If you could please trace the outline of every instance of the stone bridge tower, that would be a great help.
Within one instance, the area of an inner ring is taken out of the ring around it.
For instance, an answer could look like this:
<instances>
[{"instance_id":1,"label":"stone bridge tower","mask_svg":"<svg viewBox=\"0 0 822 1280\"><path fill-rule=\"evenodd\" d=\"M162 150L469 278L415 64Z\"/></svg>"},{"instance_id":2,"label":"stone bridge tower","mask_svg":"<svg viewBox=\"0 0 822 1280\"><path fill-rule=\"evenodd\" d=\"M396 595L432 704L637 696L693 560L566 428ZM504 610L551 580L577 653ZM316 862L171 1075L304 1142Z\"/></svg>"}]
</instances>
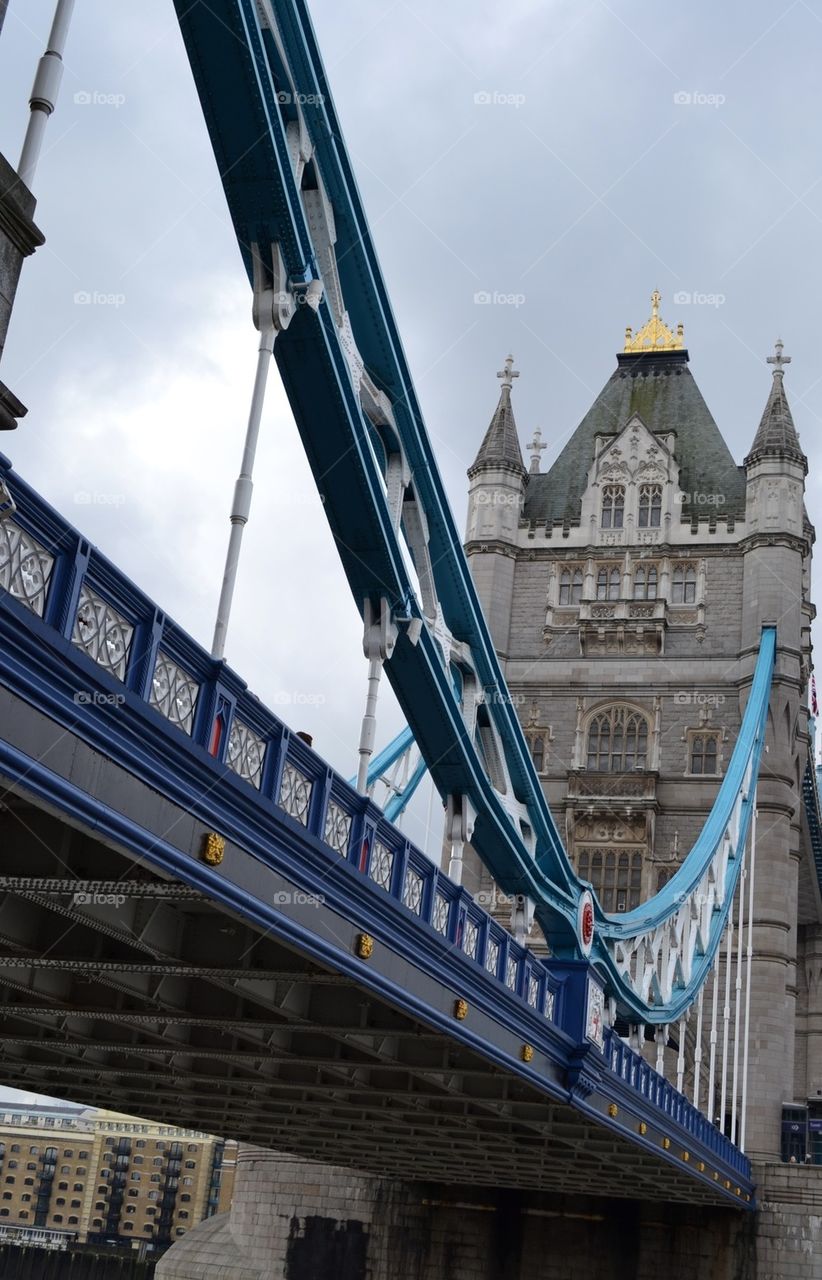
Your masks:
<instances>
[{"instance_id":1,"label":"stone bridge tower","mask_svg":"<svg viewBox=\"0 0 822 1280\"><path fill-rule=\"evenodd\" d=\"M819 891L814 852L800 802L808 761L807 685L810 666L810 555L814 535L802 502L806 463L785 396L783 343L770 358L773 385L744 466L736 465L691 373L682 327L672 331L659 316L660 296L654 293L650 320L635 334L629 329L614 373L546 473L540 471L541 440L534 436L531 469L526 473L514 424L510 385L504 385L497 411L470 470L466 552L543 786L579 875L591 881L606 912L628 911L663 887L697 838L727 768L746 703L763 625L776 625L778 652L760 786L753 952L753 1000L747 1147L755 1156L779 1157L783 1102L806 1104L811 1089L820 1089L818 1012ZM496 893L487 873L467 859L467 887ZM800 1017L796 1013L797 963L806 947ZM565 423L555 423L547 434L565 435Z\"/></svg>"}]
</instances>

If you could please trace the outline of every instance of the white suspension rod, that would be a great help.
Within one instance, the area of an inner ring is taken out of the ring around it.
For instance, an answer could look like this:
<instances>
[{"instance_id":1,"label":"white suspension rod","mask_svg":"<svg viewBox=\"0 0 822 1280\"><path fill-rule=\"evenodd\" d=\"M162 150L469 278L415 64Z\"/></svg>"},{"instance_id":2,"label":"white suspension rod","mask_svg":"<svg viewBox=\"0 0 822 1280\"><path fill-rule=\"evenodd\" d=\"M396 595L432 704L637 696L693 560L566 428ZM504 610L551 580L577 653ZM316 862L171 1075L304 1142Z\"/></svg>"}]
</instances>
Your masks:
<instances>
[{"instance_id":1,"label":"white suspension rod","mask_svg":"<svg viewBox=\"0 0 822 1280\"><path fill-rule=\"evenodd\" d=\"M677 1090L682 1093L684 1079L685 1059L685 1031L686 1025L684 1017L679 1023L679 1045L677 1061Z\"/></svg>"},{"instance_id":2,"label":"white suspension rod","mask_svg":"<svg viewBox=\"0 0 822 1280\"><path fill-rule=\"evenodd\" d=\"M740 879L737 936L737 955L734 1004L734 1041L731 1110L731 1140L736 1144L737 1136L740 1028L742 997L742 979L744 928L745 893L747 874L747 868L743 865Z\"/></svg>"},{"instance_id":3,"label":"white suspension rod","mask_svg":"<svg viewBox=\"0 0 822 1280\"><path fill-rule=\"evenodd\" d=\"M715 1092L718 1008L719 990L719 954L720 948L718 947L714 963L711 1022L708 1094L707 1102L709 1118L715 1120Z\"/></svg>"},{"instance_id":4,"label":"white suspension rod","mask_svg":"<svg viewBox=\"0 0 822 1280\"><path fill-rule=\"evenodd\" d=\"M236 482L230 519L231 530L212 646L212 657L221 660L224 656L227 633L235 588L244 529L249 518L253 486L253 470L265 397L266 385L276 333L274 327L261 330L257 365L240 473Z\"/></svg>"},{"instance_id":5,"label":"white suspension rod","mask_svg":"<svg viewBox=\"0 0 822 1280\"><path fill-rule=\"evenodd\" d=\"M733 920L733 899L730 904L727 924L725 954L725 998L723 1010L723 1031L721 1083L720 1124L721 1131L725 1133L725 1123L727 1090L730 1017L731 972L732 964L733 940L734 925Z\"/></svg>"},{"instance_id":6,"label":"white suspension rod","mask_svg":"<svg viewBox=\"0 0 822 1280\"><path fill-rule=\"evenodd\" d=\"M47 122L55 108L63 73L63 58L74 7L75 0L58 0L46 51L39 63L30 97L30 115L18 168L18 174L23 183L31 190L36 172Z\"/></svg>"},{"instance_id":7,"label":"white suspension rod","mask_svg":"<svg viewBox=\"0 0 822 1280\"><path fill-rule=\"evenodd\" d=\"M382 659L378 656L369 659L368 686L365 711L362 722L359 749L359 759L357 789L364 796L367 791L367 778L369 763L373 753L376 733L376 711L382 667Z\"/></svg>"},{"instance_id":8,"label":"white suspension rod","mask_svg":"<svg viewBox=\"0 0 822 1280\"><path fill-rule=\"evenodd\" d=\"M697 1006L697 1016L696 1039L694 1058L694 1071L693 1106L698 1109L699 1105L701 1074L703 1055L702 1045L704 998L704 983L699 992Z\"/></svg>"},{"instance_id":9,"label":"white suspension rod","mask_svg":"<svg viewBox=\"0 0 822 1280\"><path fill-rule=\"evenodd\" d=\"M741 1100L740 1133L739 1143L741 1150L745 1152L746 1138L748 1072L750 1014L753 943L753 929L757 811L755 794L751 825L750 868L748 891L748 924L747 933L745 1009L743 1039L742 1095Z\"/></svg>"}]
</instances>

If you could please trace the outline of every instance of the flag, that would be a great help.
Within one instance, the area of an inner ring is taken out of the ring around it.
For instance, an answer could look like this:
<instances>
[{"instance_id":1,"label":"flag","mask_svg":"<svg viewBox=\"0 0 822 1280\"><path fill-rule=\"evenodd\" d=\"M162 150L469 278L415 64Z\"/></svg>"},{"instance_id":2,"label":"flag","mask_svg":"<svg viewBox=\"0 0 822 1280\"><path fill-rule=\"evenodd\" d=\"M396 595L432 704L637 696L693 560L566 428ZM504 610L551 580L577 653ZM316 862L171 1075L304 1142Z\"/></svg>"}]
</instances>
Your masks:
<instances>
[{"instance_id":1,"label":"flag","mask_svg":"<svg viewBox=\"0 0 822 1280\"><path fill-rule=\"evenodd\" d=\"M813 716L817 717L819 712L816 687L815 674L812 673L811 678L810 695L811 693L811 711Z\"/></svg>"}]
</instances>

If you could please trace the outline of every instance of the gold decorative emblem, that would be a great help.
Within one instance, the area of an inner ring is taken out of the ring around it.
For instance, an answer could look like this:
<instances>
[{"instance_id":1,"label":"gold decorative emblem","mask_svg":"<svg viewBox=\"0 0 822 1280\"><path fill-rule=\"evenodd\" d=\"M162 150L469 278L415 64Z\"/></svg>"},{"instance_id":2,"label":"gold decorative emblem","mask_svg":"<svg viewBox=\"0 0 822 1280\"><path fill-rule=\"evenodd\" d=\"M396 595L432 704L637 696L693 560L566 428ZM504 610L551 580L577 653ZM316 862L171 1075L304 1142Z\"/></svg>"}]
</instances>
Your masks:
<instances>
[{"instance_id":1,"label":"gold decorative emblem","mask_svg":"<svg viewBox=\"0 0 822 1280\"><path fill-rule=\"evenodd\" d=\"M670 1138L664 1137L662 1141L662 1145L665 1150L669 1150L671 1145Z\"/></svg>"},{"instance_id":2,"label":"gold decorative emblem","mask_svg":"<svg viewBox=\"0 0 822 1280\"><path fill-rule=\"evenodd\" d=\"M731 1188L731 1184L730 1180L725 1179L724 1186L726 1190L730 1190Z\"/></svg>"},{"instance_id":3,"label":"gold decorative emblem","mask_svg":"<svg viewBox=\"0 0 822 1280\"><path fill-rule=\"evenodd\" d=\"M647 1124L644 1122L640 1122L638 1126L638 1131L640 1135L644 1136L647 1132Z\"/></svg>"},{"instance_id":4,"label":"gold decorative emblem","mask_svg":"<svg viewBox=\"0 0 822 1280\"><path fill-rule=\"evenodd\" d=\"M372 956L374 948L374 939L366 933L361 933L357 935L355 950L358 956L364 959L368 959Z\"/></svg>"},{"instance_id":5,"label":"gold decorative emblem","mask_svg":"<svg viewBox=\"0 0 822 1280\"><path fill-rule=\"evenodd\" d=\"M713 1179L714 1181L718 1181L719 1179L719 1175L718 1171L714 1171L713 1175Z\"/></svg>"},{"instance_id":6,"label":"gold decorative emblem","mask_svg":"<svg viewBox=\"0 0 822 1280\"><path fill-rule=\"evenodd\" d=\"M688 1162L690 1161L690 1152L686 1150L682 1151L682 1157L683 1161Z\"/></svg>"},{"instance_id":7,"label":"gold decorative emblem","mask_svg":"<svg viewBox=\"0 0 822 1280\"><path fill-rule=\"evenodd\" d=\"M659 307L661 296L658 290L654 290L651 300L652 312L650 319L633 335L631 326L626 327L624 351L631 353L646 353L654 351L684 350L684 325L677 324L676 335L659 317Z\"/></svg>"},{"instance_id":8,"label":"gold decorative emblem","mask_svg":"<svg viewBox=\"0 0 822 1280\"><path fill-rule=\"evenodd\" d=\"M219 865L223 861L225 846L225 839L216 833L211 832L204 834L202 845L202 857L205 862L213 866Z\"/></svg>"},{"instance_id":9,"label":"gold decorative emblem","mask_svg":"<svg viewBox=\"0 0 822 1280\"><path fill-rule=\"evenodd\" d=\"M700 1161L697 1166L699 1172L704 1174L705 1170L705 1162Z\"/></svg>"},{"instance_id":10,"label":"gold decorative emblem","mask_svg":"<svg viewBox=\"0 0 822 1280\"><path fill-rule=\"evenodd\" d=\"M615 1118L618 1115L619 1111L618 1105L614 1103L610 1103L608 1107L608 1114L611 1118Z\"/></svg>"},{"instance_id":11,"label":"gold decorative emblem","mask_svg":"<svg viewBox=\"0 0 822 1280\"><path fill-rule=\"evenodd\" d=\"M458 1020L464 1020L467 1016L469 1006L467 1001L462 998L458 998L454 1004L454 1017Z\"/></svg>"},{"instance_id":12,"label":"gold decorative emblem","mask_svg":"<svg viewBox=\"0 0 822 1280\"><path fill-rule=\"evenodd\" d=\"M534 1056L534 1048L529 1044L524 1044L522 1047L521 1054L522 1060L527 1063L532 1061Z\"/></svg>"}]
</instances>

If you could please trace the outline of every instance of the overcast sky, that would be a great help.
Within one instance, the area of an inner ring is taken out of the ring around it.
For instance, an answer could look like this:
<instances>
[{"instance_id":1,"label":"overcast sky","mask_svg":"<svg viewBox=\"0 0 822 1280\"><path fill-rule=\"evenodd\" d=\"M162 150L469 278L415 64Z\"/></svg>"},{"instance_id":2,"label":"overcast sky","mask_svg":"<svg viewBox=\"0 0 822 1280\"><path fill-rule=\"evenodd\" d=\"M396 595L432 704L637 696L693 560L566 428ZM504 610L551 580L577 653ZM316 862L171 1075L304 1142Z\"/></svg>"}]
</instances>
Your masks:
<instances>
[{"instance_id":1,"label":"overcast sky","mask_svg":"<svg viewBox=\"0 0 822 1280\"><path fill-rule=\"evenodd\" d=\"M514 404L523 442L541 426L549 464L612 371L625 327L646 321L651 290L661 289L665 319L684 322L693 371L738 462L751 442L771 381L765 358L779 334L794 361L785 380L811 467L808 506L819 523L818 428L822 407L818 310L822 193L818 122L822 114L822 16L808 4L753 0L743 6L696 0L680 6L598 0L450 0L315 0L311 6L339 112L435 448L460 528L464 524L466 472L497 400L496 372L510 349L520 370ZM205 646L210 642L256 353L250 298L171 0L78 0L59 108L50 123L36 184L37 220L48 242L25 267L1 376L31 410L20 429L0 439L19 471ZM366 681L358 620L275 372L267 406L227 657L258 694L293 726L313 732L318 749L343 773L353 772ZM11 0L0 49L0 150L16 163L27 117L27 97L55 0ZM402 722L384 686L378 736L385 743ZM104 295L108 302L78 303L76 295Z\"/></svg>"}]
</instances>

